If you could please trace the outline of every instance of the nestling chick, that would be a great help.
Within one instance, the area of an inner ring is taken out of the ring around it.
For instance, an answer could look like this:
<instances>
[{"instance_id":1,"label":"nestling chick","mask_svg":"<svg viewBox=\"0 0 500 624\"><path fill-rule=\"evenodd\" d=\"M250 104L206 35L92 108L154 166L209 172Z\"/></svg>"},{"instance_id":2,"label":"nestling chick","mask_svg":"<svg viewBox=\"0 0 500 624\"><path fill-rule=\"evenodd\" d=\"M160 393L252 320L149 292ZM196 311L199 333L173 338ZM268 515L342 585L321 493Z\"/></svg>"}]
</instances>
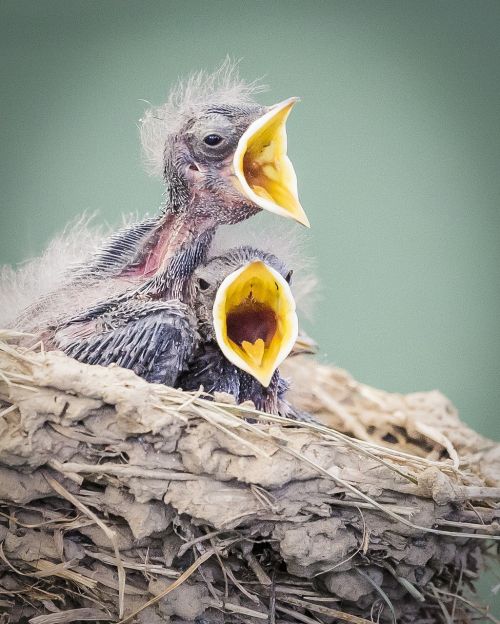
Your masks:
<instances>
[{"instance_id":1,"label":"nestling chick","mask_svg":"<svg viewBox=\"0 0 500 624\"><path fill-rule=\"evenodd\" d=\"M162 174L166 188L162 216L137 223L115 234L91 260L75 272L75 278L107 279L112 278L132 280L140 293L155 297L187 299L186 288L193 270L203 261L215 231L219 225L237 223L264 209L296 220L308 227L308 220L298 200L296 176L293 167L286 154L286 120L297 98L291 98L273 106L263 106L255 102L254 95L258 88L239 79L234 66L227 62L211 76L201 72L175 88L165 105L147 111L140 124L143 146L154 171Z\"/></svg>"},{"instance_id":2,"label":"nestling chick","mask_svg":"<svg viewBox=\"0 0 500 624\"><path fill-rule=\"evenodd\" d=\"M276 414L298 416L284 398L288 385L279 375L278 367L291 351L297 339L298 325L294 299L289 284L292 274L278 258L271 254L248 246L242 246L231 250L210 260L195 272L194 277L197 288L196 307L201 339L187 372L180 376L179 383L184 389L195 390L202 386L208 392L226 392L234 396L238 404L250 399L259 410Z\"/></svg>"}]
</instances>

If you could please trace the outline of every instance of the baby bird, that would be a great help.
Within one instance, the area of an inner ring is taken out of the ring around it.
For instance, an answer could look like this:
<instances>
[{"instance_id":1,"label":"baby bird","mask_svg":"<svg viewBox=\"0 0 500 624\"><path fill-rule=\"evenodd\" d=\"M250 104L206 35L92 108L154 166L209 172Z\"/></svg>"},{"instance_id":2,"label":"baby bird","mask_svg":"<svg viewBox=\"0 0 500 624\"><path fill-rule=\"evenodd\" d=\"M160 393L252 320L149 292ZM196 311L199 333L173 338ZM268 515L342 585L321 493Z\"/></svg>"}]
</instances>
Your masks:
<instances>
[{"instance_id":1,"label":"baby bird","mask_svg":"<svg viewBox=\"0 0 500 624\"><path fill-rule=\"evenodd\" d=\"M292 274L276 256L249 246L240 246L211 259L197 270L194 276L197 290L196 307L199 325L200 341L187 370L179 379L178 385L187 390L195 390L202 386L207 393L224 392L233 395L239 404L250 399L258 409L269 413L300 417L283 398L288 386L280 375L277 367L290 353L297 339L298 325L295 302L290 286Z\"/></svg>"},{"instance_id":2,"label":"baby bird","mask_svg":"<svg viewBox=\"0 0 500 624\"><path fill-rule=\"evenodd\" d=\"M259 105L253 98L258 88L239 79L234 66L227 62L211 76L201 72L175 88L165 105L147 110L141 122L141 135L144 150L154 172L162 174L165 185L165 202L160 216L147 219L125 228L112 236L90 261L76 270L73 277L78 283L83 279L119 279L134 283L138 294L154 297L186 299L189 279L193 271L204 259L217 227L222 224L233 224L248 218L263 209L294 219L308 227L308 221L298 199L296 178L293 166L287 156L286 121L297 98L291 98L272 106Z\"/></svg>"},{"instance_id":3,"label":"baby bird","mask_svg":"<svg viewBox=\"0 0 500 624\"><path fill-rule=\"evenodd\" d=\"M292 98L267 108L253 101L253 87L239 80L227 66L212 77L201 73L176 89L165 106L148 111L142 123L143 144L157 171L161 170L166 186L166 198L162 216L134 224L113 235L91 259L70 272L59 290L31 306L18 321L17 328L43 335L49 349L52 345L87 363L128 365L143 370L157 370L157 359L137 361L140 352L126 346L166 331L163 320L166 313L170 332L171 309L168 300L176 300L176 327L181 332L173 344L192 331L190 307L194 296L191 277L195 268L204 262L215 231L219 225L237 223L263 209L309 224L298 199L295 171L286 154L286 120L297 98ZM59 296L68 302L68 312L43 324L38 323L39 318L47 319Z\"/></svg>"}]
</instances>

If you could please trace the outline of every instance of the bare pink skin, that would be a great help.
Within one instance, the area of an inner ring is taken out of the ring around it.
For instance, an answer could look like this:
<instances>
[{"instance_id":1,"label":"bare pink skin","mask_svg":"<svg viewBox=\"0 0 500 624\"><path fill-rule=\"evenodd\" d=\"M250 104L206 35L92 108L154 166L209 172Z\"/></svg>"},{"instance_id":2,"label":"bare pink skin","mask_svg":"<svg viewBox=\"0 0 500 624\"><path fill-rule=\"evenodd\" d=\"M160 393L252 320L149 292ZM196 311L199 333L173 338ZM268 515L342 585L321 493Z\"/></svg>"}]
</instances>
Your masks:
<instances>
[{"instance_id":1,"label":"bare pink skin","mask_svg":"<svg viewBox=\"0 0 500 624\"><path fill-rule=\"evenodd\" d=\"M160 223L143 250L142 256L137 264L126 266L117 278L128 277L152 277L161 269L166 268L168 262L185 244L189 244L199 232L212 226L214 222L213 218L202 217L186 220L185 215L167 213Z\"/></svg>"}]
</instances>

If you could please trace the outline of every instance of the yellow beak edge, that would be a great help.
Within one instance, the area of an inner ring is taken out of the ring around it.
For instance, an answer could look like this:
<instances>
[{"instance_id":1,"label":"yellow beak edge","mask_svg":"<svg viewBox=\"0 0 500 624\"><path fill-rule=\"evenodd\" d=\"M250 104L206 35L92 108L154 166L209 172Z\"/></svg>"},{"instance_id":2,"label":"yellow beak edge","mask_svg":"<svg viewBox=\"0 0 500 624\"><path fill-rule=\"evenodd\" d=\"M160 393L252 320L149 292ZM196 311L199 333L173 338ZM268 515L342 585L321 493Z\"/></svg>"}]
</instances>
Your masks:
<instances>
[{"instance_id":1,"label":"yellow beak edge","mask_svg":"<svg viewBox=\"0 0 500 624\"><path fill-rule=\"evenodd\" d=\"M246 197L261 208L295 220L309 228L309 221L298 199L297 180L293 166L287 155L287 145L286 122L292 108L298 99L294 97L286 100L274 106L249 126L240 139L233 160L233 170Z\"/></svg>"},{"instance_id":2,"label":"yellow beak edge","mask_svg":"<svg viewBox=\"0 0 500 624\"><path fill-rule=\"evenodd\" d=\"M225 278L217 292L213 308L213 321L217 342L225 357L236 366L256 378L264 387L268 387L275 371L291 351L298 335L298 323L295 302L288 283L279 273L262 261L258 260L249 263Z\"/></svg>"}]
</instances>

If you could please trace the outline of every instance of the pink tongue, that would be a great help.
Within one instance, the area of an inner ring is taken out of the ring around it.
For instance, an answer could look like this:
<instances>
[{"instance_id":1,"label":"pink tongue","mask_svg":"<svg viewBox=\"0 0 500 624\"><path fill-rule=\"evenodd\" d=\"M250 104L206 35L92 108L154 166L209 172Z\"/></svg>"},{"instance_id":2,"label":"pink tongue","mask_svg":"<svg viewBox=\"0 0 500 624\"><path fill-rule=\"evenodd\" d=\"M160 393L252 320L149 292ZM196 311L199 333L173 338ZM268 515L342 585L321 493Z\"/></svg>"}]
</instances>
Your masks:
<instances>
[{"instance_id":1,"label":"pink tongue","mask_svg":"<svg viewBox=\"0 0 500 624\"><path fill-rule=\"evenodd\" d=\"M263 340L259 337L253 344L247 341L242 341L241 347L255 365L260 366L262 362L263 357L265 348L265 344Z\"/></svg>"}]
</instances>

